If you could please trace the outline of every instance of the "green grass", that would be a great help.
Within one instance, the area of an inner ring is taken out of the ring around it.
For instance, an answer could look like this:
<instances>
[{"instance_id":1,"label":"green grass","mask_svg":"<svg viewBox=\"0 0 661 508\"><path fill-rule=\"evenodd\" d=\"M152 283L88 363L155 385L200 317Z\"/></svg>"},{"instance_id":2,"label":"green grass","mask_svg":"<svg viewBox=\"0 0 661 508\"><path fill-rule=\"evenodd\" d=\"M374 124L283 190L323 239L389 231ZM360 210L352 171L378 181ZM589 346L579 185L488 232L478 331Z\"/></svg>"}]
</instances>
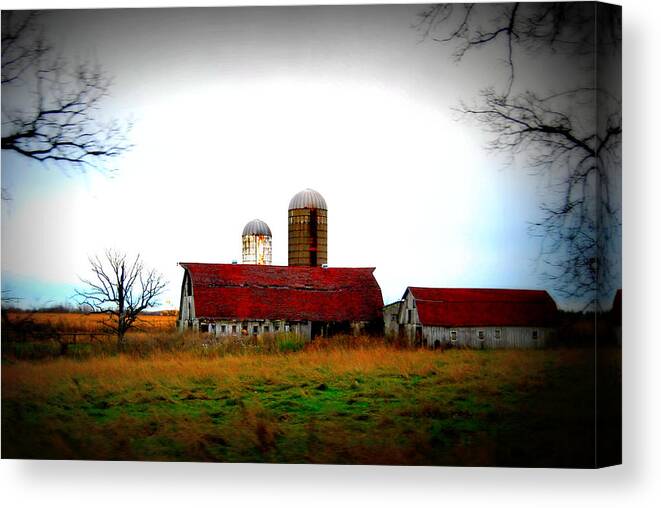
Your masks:
<instances>
[{"instance_id":1,"label":"green grass","mask_svg":"<svg viewBox=\"0 0 661 508\"><path fill-rule=\"evenodd\" d=\"M183 355L136 360L120 356L101 359L6 363L3 367L2 428L2 457L46 458L314 463L589 467L594 463L593 374L591 350L506 351L403 351L382 347L335 351L304 351L296 353L204 359ZM617 377L619 352L611 353L607 367Z\"/></svg>"}]
</instances>

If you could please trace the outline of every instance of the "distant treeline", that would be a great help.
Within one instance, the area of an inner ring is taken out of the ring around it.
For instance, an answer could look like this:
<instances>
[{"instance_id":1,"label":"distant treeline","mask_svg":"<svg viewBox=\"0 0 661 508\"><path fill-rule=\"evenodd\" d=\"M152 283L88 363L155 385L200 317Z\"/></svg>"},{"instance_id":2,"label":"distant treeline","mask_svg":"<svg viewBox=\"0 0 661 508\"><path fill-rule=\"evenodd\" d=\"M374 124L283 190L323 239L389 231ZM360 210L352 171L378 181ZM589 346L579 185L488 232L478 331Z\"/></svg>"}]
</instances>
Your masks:
<instances>
[{"instance_id":1,"label":"distant treeline","mask_svg":"<svg viewBox=\"0 0 661 508\"><path fill-rule=\"evenodd\" d=\"M597 338L600 344L615 344L618 340L618 335L621 334L621 314L612 311L602 312L589 312L559 311L558 315L557 332L557 342L561 345L567 346L576 345L592 345Z\"/></svg>"},{"instance_id":2,"label":"distant treeline","mask_svg":"<svg viewBox=\"0 0 661 508\"><path fill-rule=\"evenodd\" d=\"M25 308L8 305L2 307L3 312L22 313L73 313L88 314L90 311L89 307L68 305L64 304L57 305L31 308ZM175 309L166 309L164 310L143 311L141 315L166 316L176 316L179 312Z\"/></svg>"}]
</instances>

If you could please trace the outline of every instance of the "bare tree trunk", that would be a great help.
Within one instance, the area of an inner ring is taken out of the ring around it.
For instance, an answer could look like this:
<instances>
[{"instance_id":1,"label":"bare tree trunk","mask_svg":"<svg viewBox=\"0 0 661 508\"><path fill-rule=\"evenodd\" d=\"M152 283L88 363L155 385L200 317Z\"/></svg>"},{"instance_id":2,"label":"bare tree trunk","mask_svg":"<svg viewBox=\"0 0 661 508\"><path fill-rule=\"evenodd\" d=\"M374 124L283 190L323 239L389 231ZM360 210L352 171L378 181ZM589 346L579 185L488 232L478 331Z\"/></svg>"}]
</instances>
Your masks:
<instances>
[{"instance_id":1,"label":"bare tree trunk","mask_svg":"<svg viewBox=\"0 0 661 508\"><path fill-rule=\"evenodd\" d=\"M125 352L126 346L126 340L124 331L118 330L117 343L117 348L118 352Z\"/></svg>"}]
</instances>

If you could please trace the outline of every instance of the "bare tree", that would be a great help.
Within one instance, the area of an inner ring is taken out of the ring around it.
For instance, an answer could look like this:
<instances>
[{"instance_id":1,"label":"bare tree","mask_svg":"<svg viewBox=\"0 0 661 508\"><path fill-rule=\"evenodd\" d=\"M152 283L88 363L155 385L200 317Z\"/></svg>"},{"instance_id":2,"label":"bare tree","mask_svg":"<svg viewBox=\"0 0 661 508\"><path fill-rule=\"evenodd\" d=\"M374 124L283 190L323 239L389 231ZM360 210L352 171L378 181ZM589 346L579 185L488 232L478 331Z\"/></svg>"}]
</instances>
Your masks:
<instances>
[{"instance_id":1,"label":"bare tree","mask_svg":"<svg viewBox=\"0 0 661 508\"><path fill-rule=\"evenodd\" d=\"M2 150L11 151L36 161L72 165L81 169L92 167L109 170L108 162L131 147L126 137L129 126L115 120L101 121L100 106L109 91L111 81L99 66L88 63L72 65L65 59L54 54L55 50L44 37L38 13L26 11L2 12Z\"/></svg>"},{"instance_id":2,"label":"bare tree","mask_svg":"<svg viewBox=\"0 0 661 508\"><path fill-rule=\"evenodd\" d=\"M106 328L117 335L117 343L120 350L124 349L126 332L134 326L140 314L145 310L158 304L158 298L162 293L167 285L160 274L154 270L145 268L139 255L132 260L127 259L127 255L113 250L107 250L102 258L95 256L89 259L93 277L89 279L80 279L86 287L75 292L79 299L78 304L93 313L105 314L109 317L105 324Z\"/></svg>"},{"instance_id":3,"label":"bare tree","mask_svg":"<svg viewBox=\"0 0 661 508\"><path fill-rule=\"evenodd\" d=\"M621 219L618 196L618 181L621 177L621 104L617 64L621 51L621 20L619 7L569 2L562 3L452 4L433 5L421 12L417 26L425 38L454 46L454 59L459 63L469 52L490 47L500 50L506 74L501 80L494 77L485 84L477 99L471 104L462 103L458 109L463 114L476 120L492 136L488 148L510 154L510 162L520 161L546 178L546 195L541 207L541 218L531 223L530 232L542 239L540 259L544 264L543 277L552 282L555 289L567 297L585 300L589 305L617 279ZM553 59L559 56L571 57L571 62L558 70L568 75L563 89L549 90L537 81L534 91L527 88L530 78L524 66L533 59ZM596 68L595 52L600 58L606 70Z\"/></svg>"}]
</instances>

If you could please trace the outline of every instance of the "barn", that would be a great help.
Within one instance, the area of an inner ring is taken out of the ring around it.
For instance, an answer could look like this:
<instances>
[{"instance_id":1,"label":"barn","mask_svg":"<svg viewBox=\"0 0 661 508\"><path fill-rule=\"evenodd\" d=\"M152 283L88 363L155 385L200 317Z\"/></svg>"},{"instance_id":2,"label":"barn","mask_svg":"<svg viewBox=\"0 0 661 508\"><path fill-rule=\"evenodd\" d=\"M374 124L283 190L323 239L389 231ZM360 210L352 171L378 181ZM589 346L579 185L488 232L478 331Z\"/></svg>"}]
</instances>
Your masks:
<instances>
[{"instance_id":1,"label":"barn","mask_svg":"<svg viewBox=\"0 0 661 508\"><path fill-rule=\"evenodd\" d=\"M327 336L337 333L349 333L356 334L380 330L382 326L382 312L383 302L381 290L373 274L375 268L333 268L310 266L282 266L247 264L213 264L180 262L180 266L184 269L178 325L179 330L189 329L221 336L260 335L266 333L291 332L309 339L319 336Z\"/></svg>"},{"instance_id":2,"label":"barn","mask_svg":"<svg viewBox=\"0 0 661 508\"><path fill-rule=\"evenodd\" d=\"M399 323L399 316L402 300L398 300L383 307L384 333L386 337L393 338L399 335L400 328Z\"/></svg>"},{"instance_id":3,"label":"barn","mask_svg":"<svg viewBox=\"0 0 661 508\"><path fill-rule=\"evenodd\" d=\"M400 334L408 338L412 344L433 347L447 345L480 348L533 348L545 346L553 335L557 319L557 306L547 291L539 290L436 288L407 287L396 314Z\"/></svg>"}]
</instances>

